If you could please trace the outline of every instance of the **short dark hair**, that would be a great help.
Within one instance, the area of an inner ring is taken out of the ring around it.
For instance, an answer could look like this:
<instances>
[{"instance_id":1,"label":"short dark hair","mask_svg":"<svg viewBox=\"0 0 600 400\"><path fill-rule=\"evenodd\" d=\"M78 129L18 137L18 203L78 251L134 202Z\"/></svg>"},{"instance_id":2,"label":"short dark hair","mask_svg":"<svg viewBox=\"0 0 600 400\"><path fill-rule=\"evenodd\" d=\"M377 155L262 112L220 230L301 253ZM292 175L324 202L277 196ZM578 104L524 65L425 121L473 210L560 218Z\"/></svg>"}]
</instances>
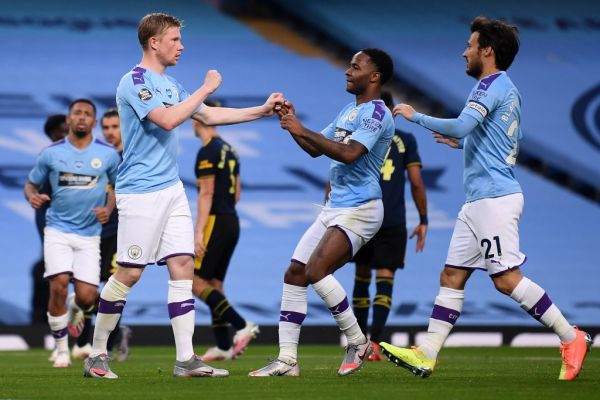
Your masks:
<instances>
[{"instance_id":1,"label":"short dark hair","mask_svg":"<svg viewBox=\"0 0 600 400\"><path fill-rule=\"evenodd\" d=\"M119 117L118 111L116 107L115 109L114 107L106 110L103 114L101 118L101 122L104 118L116 117Z\"/></svg>"},{"instance_id":2,"label":"short dark hair","mask_svg":"<svg viewBox=\"0 0 600 400\"><path fill-rule=\"evenodd\" d=\"M505 71L510 67L515 57L518 52L520 43L519 38L519 31L517 27L504 21L498 20L493 20L483 16L478 16L471 22L470 29L472 33L477 32L479 33L478 43L480 48L491 47L494 51L495 55L496 67L500 70Z\"/></svg>"},{"instance_id":3,"label":"short dark hair","mask_svg":"<svg viewBox=\"0 0 600 400\"><path fill-rule=\"evenodd\" d=\"M377 67L377 71L381 74L381 85L385 84L393 75L393 62L390 56L384 51L380 49L376 48L365 48L360 51L368 56L373 64Z\"/></svg>"},{"instance_id":4,"label":"short dark hair","mask_svg":"<svg viewBox=\"0 0 600 400\"><path fill-rule=\"evenodd\" d=\"M140 21L138 25L138 39L144 51L148 48L148 41L151 37L160 35L168 29L172 27L183 28L183 22L176 17L165 13L151 13L144 16Z\"/></svg>"},{"instance_id":5,"label":"short dark hair","mask_svg":"<svg viewBox=\"0 0 600 400\"><path fill-rule=\"evenodd\" d=\"M94 113L95 116L97 112L97 110L95 105L90 99L84 98L78 98L80 99L73 100L70 104L68 110L70 115L70 113L75 104L80 103L85 103L91 105L93 109Z\"/></svg>"},{"instance_id":6,"label":"short dark hair","mask_svg":"<svg viewBox=\"0 0 600 400\"><path fill-rule=\"evenodd\" d=\"M62 114L55 114L48 116L43 126L44 132L50 139L52 132L60 128L61 124L66 123L66 115Z\"/></svg>"},{"instance_id":7,"label":"short dark hair","mask_svg":"<svg viewBox=\"0 0 600 400\"><path fill-rule=\"evenodd\" d=\"M392 94L390 91L385 90L381 92L381 99L390 110L393 109L394 105L394 102Z\"/></svg>"}]
</instances>

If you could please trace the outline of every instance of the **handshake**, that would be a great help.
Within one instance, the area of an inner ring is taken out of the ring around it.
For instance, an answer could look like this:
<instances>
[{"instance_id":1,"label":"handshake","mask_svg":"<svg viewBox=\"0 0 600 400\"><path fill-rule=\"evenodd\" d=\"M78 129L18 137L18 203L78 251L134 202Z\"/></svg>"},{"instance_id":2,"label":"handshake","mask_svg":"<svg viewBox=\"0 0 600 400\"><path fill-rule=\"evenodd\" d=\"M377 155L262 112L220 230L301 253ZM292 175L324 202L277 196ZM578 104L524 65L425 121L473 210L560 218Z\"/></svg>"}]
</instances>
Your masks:
<instances>
[{"instance_id":1,"label":"handshake","mask_svg":"<svg viewBox=\"0 0 600 400\"><path fill-rule=\"evenodd\" d=\"M294 114L295 116L295 109L293 105L289 100L285 99L282 102L276 103L273 110L278 116L280 120L285 116L289 114Z\"/></svg>"},{"instance_id":2,"label":"handshake","mask_svg":"<svg viewBox=\"0 0 600 400\"><path fill-rule=\"evenodd\" d=\"M280 120L282 129L288 130L292 134L297 135L301 133L303 129L303 126L297 118L294 105L288 100L284 98L283 94L279 93L273 93L267 100L264 107L267 111L267 115L271 115L276 114Z\"/></svg>"}]
</instances>

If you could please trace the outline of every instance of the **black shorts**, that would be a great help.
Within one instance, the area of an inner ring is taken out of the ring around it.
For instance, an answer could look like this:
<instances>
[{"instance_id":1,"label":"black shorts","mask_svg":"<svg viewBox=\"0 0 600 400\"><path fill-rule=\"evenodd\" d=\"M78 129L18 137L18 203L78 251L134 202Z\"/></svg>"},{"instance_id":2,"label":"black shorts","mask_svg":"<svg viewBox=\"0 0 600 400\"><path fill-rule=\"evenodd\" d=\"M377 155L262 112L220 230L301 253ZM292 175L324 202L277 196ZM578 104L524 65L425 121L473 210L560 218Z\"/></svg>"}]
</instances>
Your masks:
<instances>
[{"instance_id":1,"label":"black shorts","mask_svg":"<svg viewBox=\"0 0 600 400\"><path fill-rule=\"evenodd\" d=\"M374 269L385 269L394 270L404 268L404 263L407 240L407 231L405 226L393 226L395 227L384 228L380 229L374 237L357 252L352 261L358 264L369 265Z\"/></svg>"},{"instance_id":2,"label":"black shorts","mask_svg":"<svg viewBox=\"0 0 600 400\"><path fill-rule=\"evenodd\" d=\"M117 234L112 236L106 237L101 238L100 245L100 253L101 257L100 264L100 282L106 282L111 275L116 271L117 265L116 261L117 245Z\"/></svg>"},{"instance_id":3,"label":"black shorts","mask_svg":"<svg viewBox=\"0 0 600 400\"><path fill-rule=\"evenodd\" d=\"M214 224L210 232L205 232L205 241L208 234L208 240L206 248L206 253L202 260L195 258L195 274L201 278L208 280L215 279L224 281L231 258L238 241L240 233L239 218L235 215L209 215L209 226L211 223L211 219L214 218Z\"/></svg>"}]
</instances>

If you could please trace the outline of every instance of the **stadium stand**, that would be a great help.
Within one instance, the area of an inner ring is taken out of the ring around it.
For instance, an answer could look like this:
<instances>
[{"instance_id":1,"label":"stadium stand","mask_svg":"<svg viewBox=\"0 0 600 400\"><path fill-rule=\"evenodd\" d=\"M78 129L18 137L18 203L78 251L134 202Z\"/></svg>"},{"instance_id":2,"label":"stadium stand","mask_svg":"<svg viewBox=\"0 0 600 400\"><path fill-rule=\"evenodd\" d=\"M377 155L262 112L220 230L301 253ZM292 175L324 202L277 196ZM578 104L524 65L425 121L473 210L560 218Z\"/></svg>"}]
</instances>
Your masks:
<instances>
[{"instance_id":1,"label":"stadium stand","mask_svg":"<svg viewBox=\"0 0 600 400\"><path fill-rule=\"evenodd\" d=\"M50 3L39 1L11 5L0 17L0 33L5 39L3 67L4 82L0 91L0 241L2 259L0 266L0 324L27 324L31 292L30 268L41 250L33 223L33 213L23 198L22 187L37 154L47 143L40 127L46 115L64 111L70 99L89 96L97 102L100 112L113 105L115 88L120 77L140 59L134 26L144 13L160 9L182 17L186 25L182 33L186 49L175 74L187 89L196 88L209 68L217 68L225 78L215 97L225 105L241 106L259 103L272 91L280 91L294 101L307 126L316 130L326 126L352 97L344 91L343 69L324 58L306 56L268 41L247 26L204 2L148 0L143 5L111 2L83 4L61 0ZM222 128L223 135L240 153L244 186L239 210L242 221L241 240L231 264L227 290L231 301L250 319L264 325L276 325L281 291L281 278L298 239L319 210L328 167L328 160L311 161L280 128L276 119ZM461 58L470 11L465 1L455 9L441 2L439 12L421 15L419 6L400 11L393 1L379 3L369 12L353 7L353 1L307 2L302 11L357 49L375 44L394 53L398 71L447 103L450 109L459 109L473 82L461 77ZM582 325L596 325L600 319L600 303L597 298L598 262L593 250L598 244L599 206L520 167L517 172L526 194L526 206L521 227L523 251L529 256L528 273L544 286L573 322ZM547 154L556 154L558 162L596 180L599 153L578 136L570 122L569 111L576 98L595 86L590 79L600 60L585 37L598 34L598 30L578 29L564 31L551 24L551 7L532 19L548 26L560 52L544 51L547 39L543 31L524 29L522 49L513 73L525 100L526 135ZM424 255L415 255L411 241L407 255L407 269L398 275L389 325L426 324L450 237L454 219L463 201L461 154L434 144L426 131L399 122L399 127L413 131L418 138L428 188L430 231ZM471 281L461 325L531 325L535 323L502 296L489 290L490 280L481 272ZM152 266L129 298L123 322L129 324L167 324L165 269ZM189 125L180 131L180 174L186 185L191 204L196 200L192 163L199 145ZM329 314L317 297L311 297L306 325L332 324ZM347 268L336 274L346 289L352 286L353 268ZM198 323L207 324L209 320L207 309L198 303ZM417 214L408 201L409 226L417 222ZM584 26L586 20L578 14L564 14ZM583 61L571 59L572 52L579 52ZM503 15L499 5L494 11L495 16ZM577 39L575 50L567 45Z\"/></svg>"}]
</instances>

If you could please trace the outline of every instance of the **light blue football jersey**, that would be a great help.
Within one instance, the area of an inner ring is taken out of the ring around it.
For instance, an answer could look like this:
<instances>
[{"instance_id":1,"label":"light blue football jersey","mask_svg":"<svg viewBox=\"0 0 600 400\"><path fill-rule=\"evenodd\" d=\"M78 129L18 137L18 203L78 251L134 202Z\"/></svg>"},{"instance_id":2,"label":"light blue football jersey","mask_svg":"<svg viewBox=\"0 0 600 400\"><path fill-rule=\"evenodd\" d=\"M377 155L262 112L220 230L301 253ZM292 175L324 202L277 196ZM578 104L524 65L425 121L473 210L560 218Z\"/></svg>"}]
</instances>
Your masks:
<instances>
[{"instance_id":1,"label":"light blue football jersey","mask_svg":"<svg viewBox=\"0 0 600 400\"><path fill-rule=\"evenodd\" d=\"M335 120L322 131L323 135L329 139L338 142L348 143L350 139L356 141L367 147L368 152L350 164L346 164L332 159L330 166L330 179L331 189L328 206L333 208L350 207L355 207L374 199L381 199L382 194L379 182L380 170L394 134L394 121L390 111L381 100L373 100L373 101L357 105L353 102L344 107Z\"/></svg>"},{"instance_id":2,"label":"light blue football jersey","mask_svg":"<svg viewBox=\"0 0 600 400\"><path fill-rule=\"evenodd\" d=\"M94 208L104 206L106 202L107 183L115 184L120 157L115 148L95 138L85 149L80 150L73 146L67 138L49 146L40 153L34 167L29 174L28 178L33 184L40 185L48 179L52 189L50 206L46 215L46 225L62 232L69 233L75 233L82 236L95 236L100 235L101 225L93 211Z\"/></svg>"},{"instance_id":3,"label":"light blue football jersey","mask_svg":"<svg viewBox=\"0 0 600 400\"><path fill-rule=\"evenodd\" d=\"M160 190L175 184L179 181L177 161L178 143L177 128L170 131L164 130L146 118L149 112L158 107L165 106L172 106L186 99L189 95L175 79L167 75L161 75L137 65L133 70L124 75L118 86L116 96L116 102L120 118L123 146L123 161L119 167L116 188L116 193L146 193Z\"/></svg>"},{"instance_id":4,"label":"light blue football jersey","mask_svg":"<svg viewBox=\"0 0 600 400\"><path fill-rule=\"evenodd\" d=\"M503 71L484 78L477 82L470 94L465 106L463 113L475 118L479 123L469 134L464 142L464 174L463 178L467 202L473 201L484 198L493 198L523 191L514 174L514 168L519 148L519 142L522 137L520 122L521 116L521 98L517 89L506 73Z\"/></svg>"}]
</instances>

